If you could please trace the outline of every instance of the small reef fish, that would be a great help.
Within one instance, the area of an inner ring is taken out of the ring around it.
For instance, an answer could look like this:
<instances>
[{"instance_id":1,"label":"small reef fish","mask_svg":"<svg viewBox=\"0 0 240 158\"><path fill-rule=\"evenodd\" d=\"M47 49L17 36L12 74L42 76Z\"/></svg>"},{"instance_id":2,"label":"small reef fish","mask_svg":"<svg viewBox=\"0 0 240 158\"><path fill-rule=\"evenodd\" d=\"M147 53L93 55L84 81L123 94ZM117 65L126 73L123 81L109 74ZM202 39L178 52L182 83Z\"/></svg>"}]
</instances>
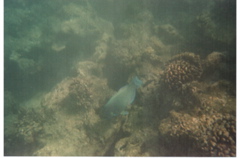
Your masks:
<instances>
[{"instance_id":1,"label":"small reef fish","mask_svg":"<svg viewBox=\"0 0 240 158\"><path fill-rule=\"evenodd\" d=\"M108 118L119 115L119 114L124 115L129 114L127 113L129 112L125 111L127 106L131 104L134 101L136 93L137 88L139 88L143 83L136 75L129 84L124 86L125 87L120 88L118 92L112 96L108 102L103 107L103 117Z\"/></svg>"}]
</instances>

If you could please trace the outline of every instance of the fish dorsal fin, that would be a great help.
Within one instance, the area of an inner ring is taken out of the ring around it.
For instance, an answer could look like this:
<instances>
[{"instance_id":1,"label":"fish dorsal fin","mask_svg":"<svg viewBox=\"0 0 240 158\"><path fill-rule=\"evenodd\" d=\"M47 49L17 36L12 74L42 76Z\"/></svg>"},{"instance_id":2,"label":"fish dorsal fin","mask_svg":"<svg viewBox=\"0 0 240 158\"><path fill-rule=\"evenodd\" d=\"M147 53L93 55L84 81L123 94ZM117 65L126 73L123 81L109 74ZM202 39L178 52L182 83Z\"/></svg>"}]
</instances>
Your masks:
<instances>
[{"instance_id":1,"label":"fish dorsal fin","mask_svg":"<svg viewBox=\"0 0 240 158\"><path fill-rule=\"evenodd\" d=\"M137 87L135 88L138 88L144 83L136 76L132 79L131 84L133 84Z\"/></svg>"}]
</instances>

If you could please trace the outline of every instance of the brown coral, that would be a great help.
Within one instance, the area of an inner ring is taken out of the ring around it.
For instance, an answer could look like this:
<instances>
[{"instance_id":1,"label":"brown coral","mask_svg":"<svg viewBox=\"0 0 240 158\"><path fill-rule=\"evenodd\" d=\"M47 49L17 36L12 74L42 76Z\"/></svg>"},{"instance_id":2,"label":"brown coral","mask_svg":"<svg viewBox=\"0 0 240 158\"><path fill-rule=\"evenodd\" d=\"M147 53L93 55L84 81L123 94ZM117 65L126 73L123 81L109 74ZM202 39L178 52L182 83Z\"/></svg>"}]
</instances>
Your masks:
<instances>
[{"instance_id":1,"label":"brown coral","mask_svg":"<svg viewBox=\"0 0 240 158\"><path fill-rule=\"evenodd\" d=\"M206 151L207 152L212 156L236 156L236 120L233 116L227 115L225 116L223 116L219 119L213 122L211 126L207 129L211 130L211 133L209 130L208 135L208 136L205 142L202 148L202 150Z\"/></svg>"},{"instance_id":2,"label":"brown coral","mask_svg":"<svg viewBox=\"0 0 240 158\"><path fill-rule=\"evenodd\" d=\"M161 133L166 141L166 145L170 147L173 143L178 146L178 148L172 149L171 153L177 153L181 155L193 156L197 153L202 156L236 156L236 128L235 117L230 115L223 115L219 113L216 113L212 115L203 115L200 117L192 116L186 113L171 111L170 114L170 118L165 119L161 121L159 128L160 133ZM192 144L190 148L189 144Z\"/></svg>"},{"instance_id":3,"label":"brown coral","mask_svg":"<svg viewBox=\"0 0 240 158\"><path fill-rule=\"evenodd\" d=\"M202 73L202 68L200 59L199 55L195 55L194 53L190 53L186 52L187 53L184 53L176 55L171 59L168 62L165 69L163 78L165 83L167 84L169 88L174 90L181 91L182 89L182 85L189 82L199 79Z\"/></svg>"},{"instance_id":4,"label":"brown coral","mask_svg":"<svg viewBox=\"0 0 240 158\"><path fill-rule=\"evenodd\" d=\"M159 130L162 136L163 142L166 142L166 148L170 148L174 143L176 146L176 148L170 149L169 153L177 153L176 157L177 156L196 156L194 155L203 156L235 156L236 154L236 100L231 94L233 93L227 89L231 89L231 83L223 80L221 80L211 84L195 81L188 83L184 85L184 93L186 97L178 96L183 99L176 100L179 98L175 99L183 108L174 106L174 110L170 110L170 116L161 120L161 122L159 126ZM174 101L172 105L175 105ZM190 105L192 106L185 106Z\"/></svg>"}]
</instances>

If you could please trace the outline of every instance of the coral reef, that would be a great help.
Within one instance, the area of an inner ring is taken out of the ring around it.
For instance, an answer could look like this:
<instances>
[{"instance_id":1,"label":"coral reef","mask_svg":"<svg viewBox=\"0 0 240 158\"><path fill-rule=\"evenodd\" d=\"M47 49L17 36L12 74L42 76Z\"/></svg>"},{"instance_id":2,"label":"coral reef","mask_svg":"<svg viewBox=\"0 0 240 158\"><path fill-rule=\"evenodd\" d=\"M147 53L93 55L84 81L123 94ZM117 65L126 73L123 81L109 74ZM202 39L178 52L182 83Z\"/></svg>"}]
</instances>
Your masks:
<instances>
[{"instance_id":1,"label":"coral reef","mask_svg":"<svg viewBox=\"0 0 240 158\"><path fill-rule=\"evenodd\" d=\"M170 24L166 24L162 25L158 26L158 25L154 28L156 33L163 42L167 44L175 44L181 40L183 40L183 36L181 35L180 34L175 27Z\"/></svg>"},{"instance_id":2,"label":"coral reef","mask_svg":"<svg viewBox=\"0 0 240 158\"><path fill-rule=\"evenodd\" d=\"M178 147L169 151L179 156L180 155L197 156L195 155L208 156L235 156L236 152L236 134L235 132L236 128L235 107L236 101L231 92L228 91L229 88L233 90L230 83L225 81L220 81L216 83L212 84L208 84L195 81L187 84L186 90L189 91L186 94L187 98L181 98L179 101L175 96L175 100L172 104L176 107L170 111L170 116L162 120L159 126L159 130L163 137L163 139L166 143L166 147L172 146L172 142L176 142Z\"/></svg>"},{"instance_id":3,"label":"coral reef","mask_svg":"<svg viewBox=\"0 0 240 158\"><path fill-rule=\"evenodd\" d=\"M93 12L92 8L89 4L88 6L74 5L74 3L70 3L69 5L65 5L63 8L63 10L67 16L73 17L65 21L64 20L60 26L61 33L62 32L68 34L68 33L72 34L72 33L76 35L85 37L86 36L99 35L101 31L111 33L112 29L111 23L108 22L96 16L94 17L92 16Z\"/></svg>"},{"instance_id":4,"label":"coral reef","mask_svg":"<svg viewBox=\"0 0 240 158\"><path fill-rule=\"evenodd\" d=\"M20 155L18 154L25 155L25 153L27 153L32 155L35 150L41 147L44 143L42 140L43 137L45 137L44 132L44 125L47 121L49 124L52 120L52 118L51 114L43 109L37 111L33 109L21 108L20 108L17 115L10 115L5 118L5 123L4 130L5 134L4 136L5 140L5 144L4 147L5 155Z\"/></svg>"},{"instance_id":5,"label":"coral reef","mask_svg":"<svg viewBox=\"0 0 240 158\"><path fill-rule=\"evenodd\" d=\"M168 8L169 15L163 14L166 10L164 6L173 6L173 1L165 1L158 2L134 0L130 2L106 0L100 2L94 1L61 1L55 2L47 1L35 3L23 0L16 2L15 7L11 6L9 1L5 4L11 8L6 9L6 56L6 85L4 100L4 155L53 156L236 156L236 89L233 77L235 73L234 62L229 62L235 60L234 41L232 26L221 28L222 21L216 18L217 6L225 4L224 0L213 2L212 6L206 1L196 2L185 0L178 0L177 4L182 4L180 8ZM138 76L143 83L136 91L136 96L131 106L127 106L128 115L120 115L110 119L102 117L101 113L104 106L114 93L134 77ZM46 7L50 10L42 16L32 14ZM24 93L31 93L31 99L20 96ZM220 8L219 13L224 16L224 11ZM120 13L118 15L105 15L109 13ZM103 11L102 6L110 6ZM119 6L124 6L124 14ZM182 11L177 16L175 11ZM163 5L164 10L158 10ZM189 17L189 12L195 13ZM14 16L19 13L19 19ZM229 12L231 7L226 7ZM14 27L12 31L9 26ZM25 11L26 6L30 7Z\"/></svg>"},{"instance_id":6,"label":"coral reef","mask_svg":"<svg viewBox=\"0 0 240 158\"><path fill-rule=\"evenodd\" d=\"M132 105L132 107L129 112L128 116L123 124L122 129L124 133L127 133L127 135L119 139L116 143L113 151L115 156L149 156L166 155L165 151L166 151L164 147L160 146L159 134L157 129L159 121L158 121L157 117L154 116L150 109L146 108L146 107L135 104L136 105ZM152 106L150 105L145 105L148 106Z\"/></svg>"},{"instance_id":7,"label":"coral reef","mask_svg":"<svg viewBox=\"0 0 240 158\"><path fill-rule=\"evenodd\" d=\"M210 130L207 133L208 137L203 140L202 150L206 151L206 152L210 153L211 156L236 156L236 118L232 117L234 116L227 115L225 116L220 116L218 120L218 118L213 121L212 123L210 118L211 126L206 130Z\"/></svg>"},{"instance_id":8,"label":"coral reef","mask_svg":"<svg viewBox=\"0 0 240 158\"><path fill-rule=\"evenodd\" d=\"M44 134L43 140L45 144L43 148L35 151L34 155L56 156L59 155L80 155L84 156L91 155L103 155L107 153L108 149L115 140L114 136L119 134L119 132L122 122L120 121L113 123L107 120L101 120L98 114L98 110L106 101L106 95L113 92L107 88L106 80L95 76L96 63L88 61L78 63L77 68L78 77L70 78L65 79L55 87L53 91L45 95L42 102L42 106L48 111L52 111L52 117L59 119L52 124L48 125L44 127L46 132ZM69 145L66 147L66 143Z\"/></svg>"},{"instance_id":9,"label":"coral reef","mask_svg":"<svg viewBox=\"0 0 240 158\"><path fill-rule=\"evenodd\" d=\"M175 90L181 92L183 84L185 84L189 82L194 81L199 79L202 73L202 68L200 58L199 56L194 54L195 53L190 53L186 52L186 53L179 54L175 56L167 62L166 69L165 69L163 78L165 83L167 84L170 89Z\"/></svg>"},{"instance_id":10,"label":"coral reef","mask_svg":"<svg viewBox=\"0 0 240 158\"><path fill-rule=\"evenodd\" d=\"M192 116L188 114L179 112L171 111L169 119L164 119L159 127L159 131L168 139L165 139L168 148L172 145L173 140L177 144L177 148L171 150L170 152L175 153L174 155L178 156L183 155L194 156L198 155L199 156L236 156L236 130L235 119L233 116L227 115L224 116L218 113L212 116L208 115L197 116Z\"/></svg>"},{"instance_id":11,"label":"coral reef","mask_svg":"<svg viewBox=\"0 0 240 158\"><path fill-rule=\"evenodd\" d=\"M234 25L231 21L231 24L227 26L226 25L223 21L220 21L220 22L213 19L212 16L216 16L216 13L212 13L206 12L198 16L197 15L196 22L197 26L198 26L202 33L210 39L215 40L219 42L221 42L225 44L229 44L235 40L235 32L233 28L234 28ZM220 26L219 23L221 24L221 27L218 26Z\"/></svg>"},{"instance_id":12,"label":"coral reef","mask_svg":"<svg viewBox=\"0 0 240 158\"><path fill-rule=\"evenodd\" d=\"M95 47L95 42L99 40L103 34L113 34L113 28L112 23L103 19L96 15L93 8L89 5L87 1L79 2L68 2L60 1L55 3L46 1L39 3L33 3L23 0L24 1L6 3L6 8L5 12L7 17L5 20L6 29L5 44L5 59L7 60L6 71L11 73L6 73L8 79L7 84L16 83L10 78L18 78L21 83L15 84L13 89L21 93L28 93L24 91L20 92L24 84L28 84L25 89L28 91L35 90L27 94L31 98L31 94L36 92L49 84L53 86L55 81L60 81L65 77L63 72L59 72L58 70L66 70L65 73L69 73L73 63L83 59L92 55ZM36 84L33 82L28 82L28 80L35 81L40 75L42 79L40 84ZM31 14L36 12L36 10L43 15L35 14ZM28 5L28 9L24 9L24 5ZM12 4L17 4L17 10ZM51 7L58 8L58 12ZM14 77L10 75L14 73ZM42 85L41 88L37 85Z\"/></svg>"},{"instance_id":13,"label":"coral reef","mask_svg":"<svg viewBox=\"0 0 240 158\"><path fill-rule=\"evenodd\" d=\"M167 58L171 55L171 51L174 47L169 45L165 45L155 34L152 30L151 24L153 21L151 13L147 11L143 11L136 15L136 23L129 23L128 21L124 23L119 26L120 28L117 27L117 32L125 37L116 37L109 42L105 57L103 70L104 76L108 79L108 83L110 87L116 90L120 88L124 84L125 84L130 75L136 74L140 74L145 76L153 73L148 71L156 71L157 68L153 66L153 64L157 65L162 66L163 60ZM143 18L149 19L147 21L143 21ZM123 33L127 33L126 38ZM155 74L159 73L153 72ZM162 57L159 56L162 55ZM144 62L144 64L141 63Z\"/></svg>"},{"instance_id":14,"label":"coral reef","mask_svg":"<svg viewBox=\"0 0 240 158\"><path fill-rule=\"evenodd\" d=\"M213 67L213 66L217 67L220 63L224 61L225 55L223 53L217 52L213 52L206 57L206 62L207 66L205 66L209 68L210 66Z\"/></svg>"},{"instance_id":15,"label":"coral reef","mask_svg":"<svg viewBox=\"0 0 240 158\"><path fill-rule=\"evenodd\" d=\"M134 59L134 54L131 53L133 52L130 52L128 47L124 46L128 43L123 42L125 43L124 44L120 44L120 42L116 42L118 43L114 43L113 46L110 47L106 56L105 60L104 73L109 79L108 83L111 84L108 86L118 89L123 85L122 83L126 82L127 77L133 72L135 66ZM116 80L118 80L120 85L119 85L116 87L115 85L111 85L115 83Z\"/></svg>"},{"instance_id":16,"label":"coral reef","mask_svg":"<svg viewBox=\"0 0 240 158\"><path fill-rule=\"evenodd\" d=\"M226 73L230 73L229 74L233 71L236 71L228 66L232 62L228 59L230 58L226 58L226 53L222 52L213 52L209 54L208 54L206 58L202 61L204 70L201 78L206 81L216 81L220 78L223 78L224 76L228 76L229 79L231 77L226 74ZM233 62L232 64L234 64Z\"/></svg>"}]
</instances>

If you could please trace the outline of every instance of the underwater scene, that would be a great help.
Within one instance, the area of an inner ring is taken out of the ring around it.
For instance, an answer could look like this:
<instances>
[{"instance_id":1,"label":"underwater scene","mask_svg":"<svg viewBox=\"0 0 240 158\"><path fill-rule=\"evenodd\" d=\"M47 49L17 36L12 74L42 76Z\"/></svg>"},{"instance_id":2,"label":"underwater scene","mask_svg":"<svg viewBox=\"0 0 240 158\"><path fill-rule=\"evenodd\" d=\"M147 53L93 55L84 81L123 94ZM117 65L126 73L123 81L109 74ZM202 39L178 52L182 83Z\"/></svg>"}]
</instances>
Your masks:
<instances>
[{"instance_id":1,"label":"underwater scene","mask_svg":"<svg viewBox=\"0 0 240 158\"><path fill-rule=\"evenodd\" d=\"M4 156L146 156L236 156L236 0L231 0L4 0Z\"/></svg>"}]
</instances>

